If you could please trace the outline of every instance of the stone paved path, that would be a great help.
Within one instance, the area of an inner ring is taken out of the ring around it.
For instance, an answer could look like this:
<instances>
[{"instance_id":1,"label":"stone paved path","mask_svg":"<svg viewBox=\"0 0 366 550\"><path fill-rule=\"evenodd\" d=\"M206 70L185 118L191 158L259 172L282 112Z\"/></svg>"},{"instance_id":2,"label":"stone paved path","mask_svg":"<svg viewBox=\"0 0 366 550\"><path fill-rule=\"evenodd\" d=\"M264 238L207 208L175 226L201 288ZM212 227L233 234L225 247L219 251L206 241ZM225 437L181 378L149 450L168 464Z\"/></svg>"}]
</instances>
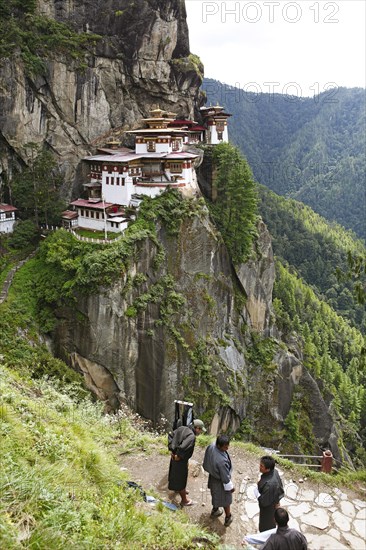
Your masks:
<instances>
[{"instance_id":1,"label":"stone paved path","mask_svg":"<svg viewBox=\"0 0 366 550\"><path fill-rule=\"evenodd\" d=\"M308 541L308 550L366 550L366 488L360 487L360 493L351 489L332 487L323 482L319 483L299 476L291 479L291 473L279 469L284 483L285 497L280 504L288 510L290 517L290 525L304 533ZM190 496L196 505L183 509L192 522L201 524L209 531L219 534L223 550L243 550L243 536L258 532L259 510L253 491L257 481L259 460L243 450L233 448L230 453L234 467L233 480L236 488L232 510L234 521L227 530L223 525L222 517L210 519L211 504L210 493L207 487L207 475L201 468L204 449L196 446L193 458L190 462L188 485ZM167 490L167 473L169 465L169 457L157 451L153 454L124 455L121 459L121 468L129 472L130 479L141 484L148 493L178 504L179 498Z\"/></svg>"},{"instance_id":2,"label":"stone paved path","mask_svg":"<svg viewBox=\"0 0 366 550\"><path fill-rule=\"evenodd\" d=\"M341 490L337 488L307 488L307 482L300 483L288 478L279 470L284 482L285 496L280 505L288 510L290 517L290 526L299 530L306 536L310 550L366 550L366 501L350 497L345 490ZM240 519L245 525L247 530L249 525L253 525L253 533L258 525L258 506L253 493L254 484L248 483L244 480L240 491L241 499L239 507L241 511Z\"/></svg>"},{"instance_id":3,"label":"stone paved path","mask_svg":"<svg viewBox=\"0 0 366 550\"><path fill-rule=\"evenodd\" d=\"M8 273L6 278L0 291L0 304L4 302L6 299L11 285L15 274L24 264L26 262L35 255L35 252L32 252L26 259L22 260L15 266Z\"/></svg>"}]
</instances>

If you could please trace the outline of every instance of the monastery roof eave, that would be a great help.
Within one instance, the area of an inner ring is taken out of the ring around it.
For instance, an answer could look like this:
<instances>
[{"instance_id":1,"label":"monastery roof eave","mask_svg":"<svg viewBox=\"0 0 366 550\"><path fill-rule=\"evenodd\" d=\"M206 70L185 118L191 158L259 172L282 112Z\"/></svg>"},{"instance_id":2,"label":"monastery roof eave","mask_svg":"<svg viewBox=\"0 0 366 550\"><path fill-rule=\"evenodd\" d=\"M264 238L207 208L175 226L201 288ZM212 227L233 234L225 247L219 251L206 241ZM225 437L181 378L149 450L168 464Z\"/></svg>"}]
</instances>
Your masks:
<instances>
[{"instance_id":1,"label":"monastery roof eave","mask_svg":"<svg viewBox=\"0 0 366 550\"><path fill-rule=\"evenodd\" d=\"M115 156L95 155L97 156L83 158L85 159L82 160L93 161L107 162L111 164L127 163L133 160L146 159L164 159L168 158L185 159L191 159L196 158L200 155L191 153L183 152L174 152L170 153L166 152L164 153L147 153Z\"/></svg>"},{"instance_id":2,"label":"monastery roof eave","mask_svg":"<svg viewBox=\"0 0 366 550\"><path fill-rule=\"evenodd\" d=\"M72 206L87 207L92 209L101 210L114 206L114 204L113 203L109 203L102 201L96 202L92 202L86 199L78 199L70 203Z\"/></svg>"},{"instance_id":3,"label":"monastery roof eave","mask_svg":"<svg viewBox=\"0 0 366 550\"><path fill-rule=\"evenodd\" d=\"M170 127L168 128L148 128L142 129L142 128L134 130L126 131L127 134L142 134L146 133L167 134L172 134L185 135L186 131Z\"/></svg>"},{"instance_id":4,"label":"monastery roof eave","mask_svg":"<svg viewBox=\"0 0 366 550\"><path fill-rule=\"evenodd\" d=\"M3 203L1 203L0 206L0 212L14 212L18 210L17 208L11 205Z\"/></svg>"}]
</instances>

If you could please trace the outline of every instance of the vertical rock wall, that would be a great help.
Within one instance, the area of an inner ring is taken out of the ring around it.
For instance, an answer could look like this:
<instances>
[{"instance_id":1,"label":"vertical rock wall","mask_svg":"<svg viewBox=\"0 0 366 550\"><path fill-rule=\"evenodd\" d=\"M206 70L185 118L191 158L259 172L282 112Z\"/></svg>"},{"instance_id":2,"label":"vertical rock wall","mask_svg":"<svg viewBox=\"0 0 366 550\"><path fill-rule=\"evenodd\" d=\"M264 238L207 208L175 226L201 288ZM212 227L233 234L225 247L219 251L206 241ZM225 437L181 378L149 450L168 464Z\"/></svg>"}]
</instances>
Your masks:
<instances>
[{"instance_id":1,"label":"vertical rock wall","mask_svg":"<svg viewBox=\"0 0 366 550\"><path fill-rule=\"evenodd\" d=\"M184 0L80 0L76 2L69 0L38 0L39 12L58 21L69 23L75 30L96 33L101 37L94 52L90 52L86 68L78 69L76 63L62 56L47 59L45 75L35 76L27 73L21 60L17 55L0 63L0 184L28 162L25 144L31 142L47 147L54 152L65 177L64 194L68 199L79 182L76 169L81 158L90 153L93 141L114 129L131 129L157 104L180 115L193 117L201 76L195 65L186 62L190 53Z\"/></svg>"}]
</instances>

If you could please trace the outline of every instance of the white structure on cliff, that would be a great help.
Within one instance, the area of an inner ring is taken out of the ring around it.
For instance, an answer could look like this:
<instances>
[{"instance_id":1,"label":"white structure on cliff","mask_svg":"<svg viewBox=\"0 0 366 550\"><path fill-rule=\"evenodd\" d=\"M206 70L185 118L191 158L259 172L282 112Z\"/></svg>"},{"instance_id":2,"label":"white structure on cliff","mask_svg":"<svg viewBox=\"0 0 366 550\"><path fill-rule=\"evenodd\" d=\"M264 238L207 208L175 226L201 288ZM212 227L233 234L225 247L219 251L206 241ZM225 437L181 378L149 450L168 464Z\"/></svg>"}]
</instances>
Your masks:
<instances>
[{"instance_id":1,"label":"white structure on cliff","mask_svg":"<svg viewBox=\"0 0 366 550\"><path fill-rule=\"evenodd\" d=\"M220 143L229 141L228 136L228 118L233 115L225 112L223 106L215 105L217 106L203 107L200 110L205 120L205 125L207 126L206 133L206 143L210 145L215 145Z\"/></svg>"},{"instance_id":2,"label":"white structure on cliff","mask_svg":"<svg viewBox=\"0 0 366 550\"><path fill-rule=\"evenodd\" d=\"M18 209L10 204L0 203L0 233L10 233L13 231L16 220L15 214Z\"/></svg>"},{"instance_id":3,"label":"white structure on cliff","mask_svg":"<svg viewBox=\"0 0 366 550\"><path fill-rule=\"evenodd\" d=\"M158 108L150 111L150 116L143 120L145 127L127 132L135 137L135 150L120 147L118 142L110 141L105 148L98 148L98 154L84 158L89 167L89 182L83 185L88 193L88 199L79 199L70 203L73 209L63 213L63 223L68 227L77 227L115 232L123 231L128 221L125 214L125 207L136 205L136 197L144 196L155 197L167 188L179 188L183 193L193 195L198 189L194 165L201 154L187 151L190 145L205 142L205 136L208 131L210 145L227 139L227 128L225 124L226 132L220 133L222 121L230 115L222 112L223 107L208 108L208 113L203 113L208 125L217 129L215 135L212 129L208 130L191 120L177 120L174 114Z\"/></svg>"}]
</instances>

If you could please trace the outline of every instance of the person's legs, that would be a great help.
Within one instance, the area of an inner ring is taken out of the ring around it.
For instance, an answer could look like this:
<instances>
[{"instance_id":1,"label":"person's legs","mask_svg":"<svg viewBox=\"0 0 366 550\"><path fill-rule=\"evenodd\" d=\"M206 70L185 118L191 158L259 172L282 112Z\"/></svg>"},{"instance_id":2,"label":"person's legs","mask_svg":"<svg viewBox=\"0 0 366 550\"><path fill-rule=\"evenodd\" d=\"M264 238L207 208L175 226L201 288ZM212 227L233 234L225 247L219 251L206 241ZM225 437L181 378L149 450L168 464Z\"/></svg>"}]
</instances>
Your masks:
<instances>
[{"instance_id":1,"label":"person's legs","mask_svg":"<svg viewBox=\"0 0 366 550\"><path fill-rule=\"evenodd\" d=\"M223 514L223 510L222 510L218 507L213 507L210 515L212 516L210 517L218 517L222 515Z\"/></svg>"},{"instance_id":2,"label":"person's legs","mask_svg":"<svg viewBox=\"0 0 366 550\"><path fill-rule=\"evenodd\" d=\"M231 512L230 505L225 507L224 506L225 515L225 519L224 526L226 527L230 525L232 523L233 519Z\"/></svg>"},{"instance_id":3,"label":"person's legs","mask_svg":"<svg viewBox=\"0 0 366 550\"><path fill-rule=\"evenodd\" d=\"M185 487L183 490L178 491L181 497L181 503L182 505L186 505L189 501L187 498L187 492Z\"/></svg>"}]
</instances>

